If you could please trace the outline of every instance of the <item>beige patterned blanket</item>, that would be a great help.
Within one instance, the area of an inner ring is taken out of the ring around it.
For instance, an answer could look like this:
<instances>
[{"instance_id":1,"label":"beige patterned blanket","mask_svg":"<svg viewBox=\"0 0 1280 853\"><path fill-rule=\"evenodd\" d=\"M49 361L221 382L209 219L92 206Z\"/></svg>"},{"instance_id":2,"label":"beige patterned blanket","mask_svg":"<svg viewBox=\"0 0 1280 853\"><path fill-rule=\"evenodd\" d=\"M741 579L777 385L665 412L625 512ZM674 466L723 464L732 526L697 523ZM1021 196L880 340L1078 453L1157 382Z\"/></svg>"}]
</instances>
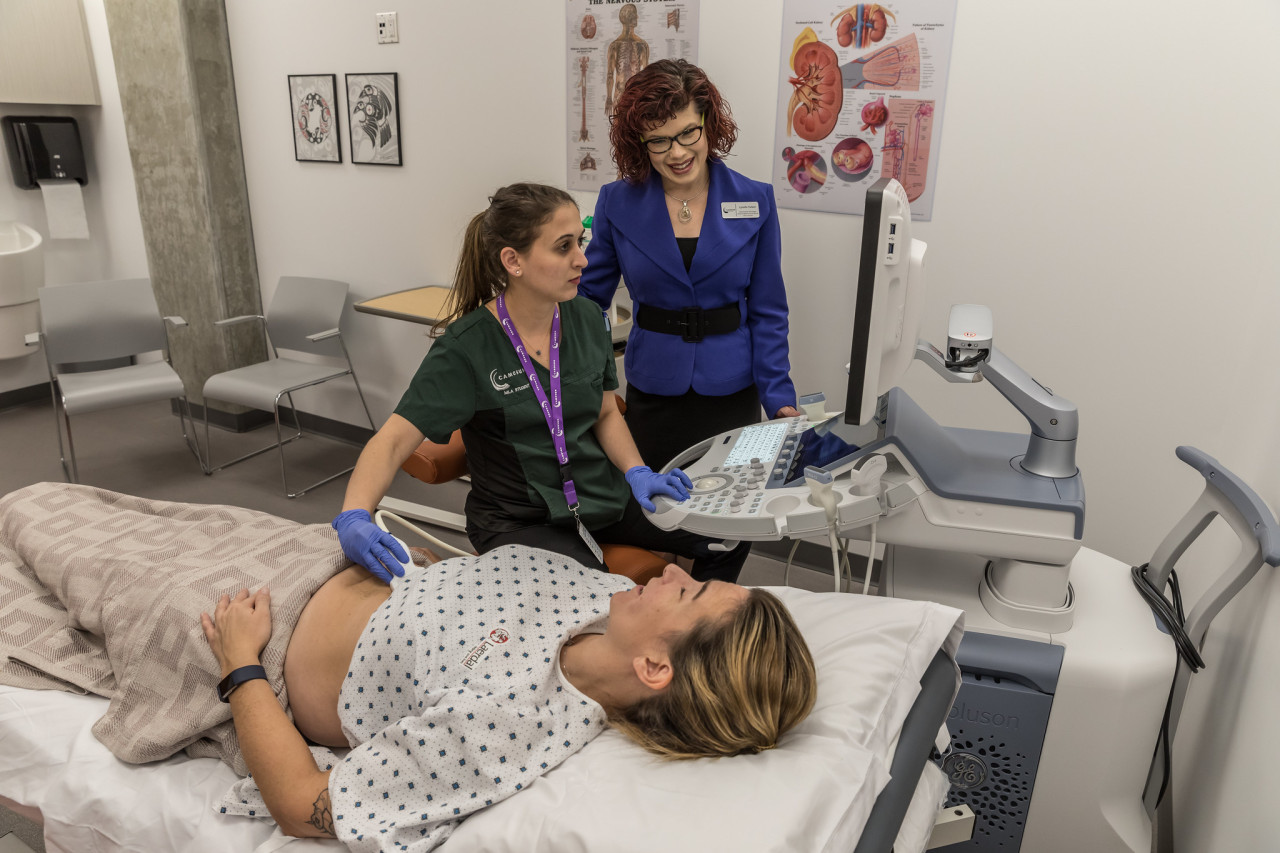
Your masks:
<instances>
[{"instance_id":1,"label":"beige patterned blanket","mask_svg":"<svg viewBox=\"0 0 1280 853\"><path fill-rule=\"evenodd\" d=\"M218 757L245 775L228 705L217 700L218 667L200 629L199 618L222 594L271 585L274 633L261 659L276 692L284 704L283 661L291 633L305 604L325 581L349 564L328 525L303 525L259 512L229 506L183 504L142 499L84 486L43 482L0 497L0 660L0 683L35 689L82 690L110 698L109 708L92 731L117 756L130 764L159 760L184 749L189 755Z\"/></svg>"}]
</instances>

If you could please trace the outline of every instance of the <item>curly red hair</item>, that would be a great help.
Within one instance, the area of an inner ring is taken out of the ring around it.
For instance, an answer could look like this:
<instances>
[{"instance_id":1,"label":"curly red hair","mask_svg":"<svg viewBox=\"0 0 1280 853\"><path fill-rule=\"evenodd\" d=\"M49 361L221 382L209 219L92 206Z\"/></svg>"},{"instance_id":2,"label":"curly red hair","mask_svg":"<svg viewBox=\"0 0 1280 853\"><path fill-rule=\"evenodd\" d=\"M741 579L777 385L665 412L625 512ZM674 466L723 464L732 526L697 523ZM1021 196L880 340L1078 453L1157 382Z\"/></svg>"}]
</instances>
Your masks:
<instances>
[{"instance_id":1,"label":"curly red hair","mask_svg":"<svg viewBox=\"0 0 1280 853\"><path fill-rule=\"evenodd\" d=\"M611 120L610 138L614 158L621 177L631 183L640 183L647 179L652 169L649 152L642 141L644 135L668 121L692 102L704 117L704 130L711 158L717 160L729 153L736 139L737 129L728 104L702 69L682 59L655 61L630 78L618 98Z\"/></svg>"}]
</instances>

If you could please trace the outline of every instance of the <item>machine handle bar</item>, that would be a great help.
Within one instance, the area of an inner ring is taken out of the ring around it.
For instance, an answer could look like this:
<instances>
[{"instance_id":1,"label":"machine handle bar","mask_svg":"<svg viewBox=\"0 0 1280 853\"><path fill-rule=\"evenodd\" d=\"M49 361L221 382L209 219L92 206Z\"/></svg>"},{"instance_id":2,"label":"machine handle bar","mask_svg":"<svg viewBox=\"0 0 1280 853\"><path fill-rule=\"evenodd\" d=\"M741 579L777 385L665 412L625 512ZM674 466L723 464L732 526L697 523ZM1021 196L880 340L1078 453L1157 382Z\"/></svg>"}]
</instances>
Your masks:
<instances>
[{"instance_id":1,"label":"machine handle bar","mask_svg":"<svg viewBox=\"0 0 1280 853\"><path fill-rule=\"evenodd\" d=\"M1257 493L1235 474L1222 466L1213 458L1196 448L1184 445L1176 448L1176 456L1203 475L1207 485L1217 492L1236 509L1247 525L1251 528L1261 550L1263 561L1274 567L1280 565L1280 526L1265 503Z\"/></svg>"}]
</instances>

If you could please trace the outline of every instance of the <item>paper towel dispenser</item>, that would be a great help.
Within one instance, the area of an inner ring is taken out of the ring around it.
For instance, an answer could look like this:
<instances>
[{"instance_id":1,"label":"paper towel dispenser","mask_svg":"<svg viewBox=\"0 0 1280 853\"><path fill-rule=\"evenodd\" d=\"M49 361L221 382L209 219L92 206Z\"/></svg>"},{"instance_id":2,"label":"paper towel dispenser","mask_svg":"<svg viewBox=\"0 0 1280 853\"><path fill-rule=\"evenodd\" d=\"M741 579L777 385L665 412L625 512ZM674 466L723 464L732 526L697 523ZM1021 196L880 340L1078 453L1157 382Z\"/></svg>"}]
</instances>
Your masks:
<instances>
[{"instance_id":1,"label":"paper towel dispenser","mask_svg":"<svg viewBox=\"0 0 1280 853\"><path fill-rule=\"evenodd\" d=\"M86 164L78 126L74 118L63 117L9 116L0 119L15 184L22 189L38 189L37 182L41 180L75 180L81 185L87 184Z\"/></svg>"}]
</instances>

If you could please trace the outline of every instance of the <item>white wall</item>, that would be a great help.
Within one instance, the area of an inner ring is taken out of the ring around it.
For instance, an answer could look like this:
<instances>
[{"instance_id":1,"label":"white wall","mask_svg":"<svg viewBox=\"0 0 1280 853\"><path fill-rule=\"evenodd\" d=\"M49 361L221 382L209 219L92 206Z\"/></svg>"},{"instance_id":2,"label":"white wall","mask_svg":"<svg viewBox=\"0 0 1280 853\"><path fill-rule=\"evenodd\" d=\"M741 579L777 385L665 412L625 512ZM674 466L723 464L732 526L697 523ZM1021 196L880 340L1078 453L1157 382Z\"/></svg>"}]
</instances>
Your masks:
<instances>
[{"instance_id":1,"label":"white wall","mask_svg":"<svg viewBox=\"0 0 1280 853\"><path fill-rule=\"evenodd\" d=\"M1 115L40 115L71 116L77 120L85 149L89 182L83 190L90 240L50 240L41 192L19 189L14 183L6 161L0 181L0 219L15 219L36 228L45 237L45 282L51 284L148 276L148 269L131 164L103 0L83 0L102 103L101 107L16 104L0 104ZM0 359L0 393L49 381L44 356L36 349L32 354L13 359Z\"/></svg>"},{"instance_id":2,"label":"white wall","mask_svg":"<svg viewBox=\"0 0 1280 853\"><path fill-rule=\"evenodd\" d=\"M1271 350L1280 318L1280 270L1269 244L1279 230L1280 163L1268 151L1280 128L1274 104L1280 73L1270 54L1280 27L1280 8L1270 0L1242 0L1225 15L1185 0L1112 4L1093 26L1068 25L1061 5L992 0L959 7L932 221L917 228L929 245L930 304L923 335L939 340L952 302L980 302L994 309L999 347L1042 381L1080 406L1082 427L1079 455L1089 497L1086 544L1126 561L1142 562L1200 491L1199 478L1173 456L1175 445L1193 444L1212 454L1280 507L1280 379ZM565 183L564 5L503 0L462 4L402 4L400 45L376 45L374 13L388 6L368 0L227 1L260 275L267 293L281 274L325 275L350 280L356 298L449 279L464 223L495 187L519 179ZM1277 585L1266 571L1210 637L1208 670L1195 684L1179 742L1181 851L1262 849L1252 841L1280 828L1274 816L1237 794L1264 779L1277 753L1265 719L1275 700ZM793 375L799 389L842 397L860 218L783 210L784 265L791 304ZM402 168L294 163L285 77L297 72L342 73L399 71L405 164ZM782 3L702 0L701 62L732 103L742 133L730 165L759 180L770 178ZM422 330L397 321L352 314L345 325L378 421L388 415L428 345ZM947 386L917 365L904 384L937 419L953 425L1023 431L1021 419L988 387ZM326 414L359 423L352 400L332 396ZM1191 599L1208 583L1204 569L1184 571ZM585 214L595 197L581 195Z\"/></svg>"},{"instance_id":3,"label":"white wall","mask_svg":"<svg viewBox=\"0 0 1280 853\"><path fill-rule=\"evenodd\" d=\"M562 129L564 123L563 58L558 47L543 52L530 46L562 44L563 11L554 3L547 14L529 15L530 4L505 0L480 4L403 4L399 10L400 44L378 46L374 13L388 7L371 2L258 2L230 0L227 9L260 279L267 299L280 275L310 275L348 280L356 300L399 289L449 282L464 226L495 188L521 179L564 184ZM341 116L343 164L295 163L286 79L289 74L335 73L342 91L345 73L398 71L404 166L394 167L350 164L348 116ZM389 415L427 349L425 327L349 312L343 327L375 419L379 424ZM335 388L323 413L358 425L363 419L357 400Z\"/></svg>"}]
</instances>

